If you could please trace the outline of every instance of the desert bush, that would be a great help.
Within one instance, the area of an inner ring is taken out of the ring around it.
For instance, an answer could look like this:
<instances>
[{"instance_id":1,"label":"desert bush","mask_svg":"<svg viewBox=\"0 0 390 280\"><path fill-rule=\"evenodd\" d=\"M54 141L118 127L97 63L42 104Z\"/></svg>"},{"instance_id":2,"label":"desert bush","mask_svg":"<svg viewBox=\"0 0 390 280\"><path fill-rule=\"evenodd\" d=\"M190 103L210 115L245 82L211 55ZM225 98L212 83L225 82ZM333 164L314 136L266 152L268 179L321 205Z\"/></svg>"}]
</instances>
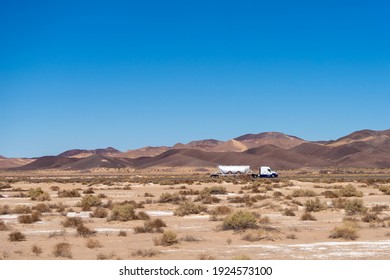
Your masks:
<instances>
[{"instance_id":1,"label":"desert bush","mask_svg":"<svg viewBox=\"0 0 390 280\"><path fill-rule=\"evenodd\" d=\"M45 192L40 188L29 189L28 196L32 199L30 200L39 201L49 201L50 199L50 195L46 192Z\"/></svg>"},{"instance_id":2,"label":"desert bush","mask_svg":"<svg viewBox=\"0 0 390 280\"><path fill-rule=\"evenodd\" d=\"M375 204L377 205L372 206L371 211L378 213L382 212L382 211L390 209L389 208L389 206L387 205L381 205Z\"/></svg>"},{"instance_id":3,"label":"desert bush","mask_svg":"<svg viewBox=\"0 0 390 280\"><path fill-rule=\"evenodd\" d=\"M141 211L137 213L137 218L140 220L150 220L150 216L146 213L142 211Z\"/></svg>"},{"instance_id":4,"label":"desert bush","mask_svg":"<svg viewBox=\"0 0 390 280\"><path fill-rule=\"evenodd\" d=\"M9 230L9 226L8 225L3 222L5 221L0 220L0 231L8 231Z\"/></svg>"},{"instance_id":5,"label":"desert bush","mask_svg":"<svg viewBox=\"0 0 390 280\"><path fill-rule=\"evenodd\" d=\"M289 209L285 209L283 213L285 216L295 216L295 212L294 214L293 210Z\"/></svg>"},{"instance_id":6,"label":"desert bush","mask_svg":"<svg viewBox=\"0 0 390 280\"><path fill-rule=\"evenodd\" d=\"M316 219L310 212L306 212L301 215L301 220L304 221L315 221Z\"/></svg>"},{"instance_id":7,"label":"desert bush","mask_svg":"<svg viewBox=\"0 0 390 280\"><path fill-rule=\"evenodd\" d=\"M231 207L223 205L219 206L218 206L213 209L214 210L209 211L211 215L217 215L215 216L222 215L226 215L231 214L232 210Z\"/></svg>"},{"instance_id":8,"label":"desert bush","mask_svg":"<svg viewBox=\"0 0 390 280\"><path fill-rule=\"evenodd\" d=\"M170 230L166 230L159 238L154 239L154 242L156 246L170 246L175 244L178 243L177 234L174 232Z\"/></svg>"},{"instance_id":9,"label":"desert bush","mask_svg":"<svg viewBox=\"0 0 390 280\"><path fill-rule=\"evenodd\" d=\"M153 249L139 249L135 250L131 253L132 257L136 257L149 258L153 257L161 253L160 251Z\"/></svg>"},{"instance_id":10,"label":"desert bush","mask_svg":"<svg viewBox=\"0 0 390 280\"><path fill-rule=\"evenodd\" d=\"M216 197L211 195L212 194L206 193L208 194L199 195L197 199L194 201L200 201L204 204L210 204L219 203L221 199L220 199Z\"/></svg>"},{"instance_id":11,"label":"desert bush","mask_svg":"<svg viewBox=\"0 0 390 280\"><path fill-rule=\"evenodd\" d=\"M89 188L85 190L84 189L83 194L94 194L95 193L93 189L94 188Z\"/></svg>"},{"instance_id":12,"label":"desert bush","mask_svg":"<svg viewBox=\"0 0 390 280\"><path fill-rule=\"evenodd\" d=\"M329 238L337 239L340 238L347 240L356 240L358 237L358 228L356 224L357 223L349 222L345 222L343 225L335 227L331 232Z\"/></svg>"},{"instance_id":13,"label":"desert bush","mask_svg":"<svg viewBox=\"0 0 390 280\"><path fill-rule=\"evenodd\" d=\"M240 210L240 211L235 212L226 217L223 221L222 228L224 230L242 230L252 228L256 228L258 227L257 223L257 219L255 214L250 212Z\"/></svg>"},{"instance_id":14,"label":"desert bush","mask_svg":"<svg viewBox=\"0 0 390 280\"><path fill-rule=\"evenodd\" d=\"M305 202L305 208L306 212L318 212L326 209L327 207L326 203L321 202L319 198L314 199L316 200L312 199L308 200Z\"/></svg>"},{"instance_id":15,"label":"desert bush","mask_svg":"<svg viewBox=\"0 0 390 280\"><path fill-rule=\"evenodd\" d=\"M381 191L385 194L388 195L390 195L390 186L380 186L379 189Z\"/></svg>"},{"instance_id":16,"label":"desert bush","mask_svg":"<svg viewBox=\"0 0 390 280\"><path fill-rule=\"evenodd\" d=\"M79 217L67 217L65 221L62 222L62 225L65 227L71 227L76 228L81 225L83 225L83 222L81 218Z\"/></svg>"},{"instance_id":17,"label":"desert bush","mask_svg":"<svg viewBox=\"0 0 390 280\"><path fill-rule=\"evenodd\" d=\"M321 193L321 194L325 196L325 198L338 198L339 196L340 195L335 192L328 190L325 191Z\"/></svg>"},{"instance_id":18,"label":"desert bush","mask_svg":"<svg viewBox=\"0 0 390 280\"><path fill-rule=\"evenodd\" d=\"M215 260L215 257L206 253L202 253L199 257L199 260Z\"/></svg>"},{"instance_id":19,"label":"desert bush","mask_svg":"<svg viewBox=\"0 0 390 280\"><path fill-rule=\"evenodd\" d=\"M58 191L60 188L57 186L52 186L51 185L50 190L54 191Z\"/></svg>"},{"instance_id":20,"label":"desert bush","mask_svg":"<svg viewBox=\"0 0 390 280\"><path fill-rule=\"evenodd\" d=\"M127 236L127 232L123 230L120 230L118 234L118 236L125 237Z\"/></svg>"},{"instance_id":21,"label":"desert bush","mask_svg":"<svg viewBox=\"0 0 390 280\"><path fill-rule=\"evenodd\" d=\"M237 256L236 256L232 259L235 260L251 260L249 256L245 255L239 255Z\"/></svg>"},{"instance_id":22,"label":"desert bush","mask_svg":"<svg viewBox=\"0 0 390 280\"><path fill-rule=\"evenodd\" d=\"M144 197L154 197L154 195L150 193L146 192L144 193Z\"/></svg>"},{"instance_id":23,"label":"desert bush","mask_svg":"<svg viewBox=\"0 0 390 280\"><path fill-rule=\"evenodd\" d=\"M86 225L80 224L81 225L77 226L77 232L79 236L86 238L92 236L96 234L96 231L94 231L85 226Z\"/></svg>"},{"instance_id":24,"label":"desert bush","mask_svg":"<svg viewBox=\"0 0 390 280\"><path fill-rule=\"evenodd\" d=\"M24 234L18 231L14 231L9 234L9 240L12 242L18 242L26 240L26 238Z\"/></svg>"},{"instance_id":25,"label":"desert bush","mask_svg":"<svg viewBox=\"0 0 390 280\"><path fill-rule=\"evenodd\" d=\"M43 252L41 247L37 246L38 245L33 245L31 249L33 251L31 252L38 256L39 255Z\"/></svg>"},{"instance_id":26,"label":"desert bush","mask_svg":"<svg viewBox=\"0 0 390 280\"><path fill-rule=\"evenodd\" d=\"M11 210L9 206L7 205L0 205L0 215L4 215L12 213L11 212Z\"/></svg>"},{"instance_id":27,"label":"desert bush","mask_svg":"<svg viewBox=\"0 0 390 280\"><path fill-rule=\"evenodd\" d=\"M17 214L28 214L32 213L32 209L28 206L23 205L19 205L15 207L12 211L12 213Z\"/></svg>"},{"instance_id":28,"label":"desert bush","mask_svg":"<svg viewBox=\"0 0 390 280\"><path fill-rule=\"evenodd\" d=\"M106 218L108 216L108 212L105 208L99 207L97 207L93 212L92 214L91 212L91 217L98 218Z\"/></svg>"},{"instance_id":29,"label":"desert bush","mask_svg":"<svg viewBox=\"0 0 390 280\"><path fill-rule=\"evenodd\" d=\"M171 203L176 204L180 203L180 202L185 200L185 198L176 193L170 194L172 193L163 193L160 195L159 202L162 203Z\"/></svg>"},{"instance_id":30,"label":"desert bush","mask_svg":"<svg viewBox=\"0 0 390 280\"><path fill-rule=\"evenodd\" d=\"M207 209L205 206L196 204L192 202L188 201L184 201L186 202L182 202L179 206L174 212L175 215L180 216L184 216L194 214L199 214L199 213L207 211Z\"/></svg>"},{"instance_id":31,"label":"desert bush","mask_svg":"<svg viewBox=\"0 0 390 280\"><path fill-rule=\"evenodd\" d=\"M297 189L296 191L295 189L291 195L293 197L313 197L317 196L317 193L312 190L306 189Z\"/></svg>"},{"instance_id":32,"label":"desert bush","mask_svg":"<svg viewBox=\"0 0 390 280\"><path fill-rule=\"evenodd\" d=\"M348 185L341 187L337 192L337 194L341 197L361 197L363 196L363 192L357 190L353 185L349 184Z\"/></svg>"},{"instance_id":33,"label":"desert bush","mask_svg":"<svg viewBox=\"0 0 390 280\"><path fill-rule=\"evenodd\" d=\"M137 234L138 233L145 233L158 232L162 232L162 227L166 227L166 225L164 221L158 218L156 219L144 222L144 226L139 226L134 228L134 232Z\"/></svg>"},{"instance_id":34,"label":"desert bush","mask_svg":"<svg viewBox=\"0 0 390 280\"><path fill-rule=\"evenodd\" d=\"M68 197L79 197L81 196L78 190L76 189L72 189L74 190L68 190L58 191L58 196L63 198Z\"/></svg>"},{"instance_id":35,"label":"desert bush","mask_svg":"<svg viewBox=\"0 0 390 280\"><path fill-rule=\"evenodd\" d=\"M40 221L40 213L36 211L35 210L32 214L22 215L18 217L18 219L19 223L26 224L30 224L35 222Z\"/></svg>"},{"instance_id":36,"label":"desert bush","mask_svg":"<svg viewBox=\"0 0 390 280\"><path fill-rule=\"evenodd\" d=\"M219 186L214 186L212 187L207 187L203 189L200 193L200 195L204 194L219 195L227 194L227 191L225 187Z\"/></svg>"},{"instance_id":37,"label":"desert bush","mask_svg":"<svg viewBox=\"0 0 390 280\"><path fill-rule=\"evenodd\" d=\"M103 247L100 241L96 239L88 239L86 243L86 247L90 249L100 248Z\"/></svg>"},{"instance_id":38,"label":"desert bush","mask_svg":"<svg viewBox=\"0 0 390 280\"><path fill-rule=\"evenodd\" d=\"M361 217L362 221L368 223L381 222L382 220L378 217L377 213L367 213Z\"/></svg>"},{"instance_id":39,"label":"desert bush","mask_svg":"<svg viewBox=\"0 0 390 280\"><path fill-rule=\"evenodd\" d=\"M288 239L297 239L297 236L296 235L292 233L293 234L287 234L286 237Z\"/></svg>"},{"instance_id":40,"label":"desert bush","mask_svg":"<svg viewBox=\"0 0 390 280\"><path fill-rule=\"evenodd\" d=\"M40 203L36 205L31 209L41 212L39 213L51 212L51 210L50 206L44 203Z\"/></svg>"},{"instance_id":41,"label":"desert bush","mask_svg":"<svg viewBox=\"0 0 390 280\"><path fill-rule=\"evenodd\" d=\"M72 256L71 250L71 246L70 244L65 242L61 242L61 243L56 244L53 249L53 255L56 257L70 258L71 260Z\"/></svg>"},{"instance_id":42,"label":"desert bush","mask_svg":"<svg viewBox=\"0 0 390 280\"><path fill-rule=\"evenodd\" d=\"M134 220L138 219L137 215L135 213L134 209L134 205L130 204L117 204L113 207L110 219L112 220L125 221Z\"/></svg>"},{"instance_id":43,"label":"desert bush","mask_svg":"<svg viewBox=\"0 0 390 280\"><path fill-rule=\"evenodd\" d=\"M251 242L257 242L263 240L269 240L271 239L269 233L266 231L262 229L258 229L260 230L252 230L245 232L245 233L242 238L243 240Z\"/></svg>"},{"instance_id":44,"label":"desert bush","mask_svg":"<svg viewBox=\"0 0 390 280\"><path fill-rule=\"evenodd\" d=\"M347 214L350 215L365 213L367 210L364 206L363 200L359 199L355 199L351 200L346 200L344 208Z\"/></svg>"},{"instance_id":45,"label":"desert bush","mask_svg":"<svg viewBox=\"0 0 390 280\"><path fill-rule=\"evenodd\" d=\"M258 219L258 223L262 225L266 225L271 223L269 222L271 222L269 217L267 216L260 216Z\"/></svg>"},{"instance_id":46,"label":"desert bush","mask_svg":"<svg viewBox=\"0 0 390 280\"><path fill-rule=\"evenodd\" d=\"M80 203L80 205L84 211L87 211L91 209L91 207L101 206L102 203L100 198L96 196L92 195L88 195L84 197L83 197Z\"/></svg>"}]
</instances>

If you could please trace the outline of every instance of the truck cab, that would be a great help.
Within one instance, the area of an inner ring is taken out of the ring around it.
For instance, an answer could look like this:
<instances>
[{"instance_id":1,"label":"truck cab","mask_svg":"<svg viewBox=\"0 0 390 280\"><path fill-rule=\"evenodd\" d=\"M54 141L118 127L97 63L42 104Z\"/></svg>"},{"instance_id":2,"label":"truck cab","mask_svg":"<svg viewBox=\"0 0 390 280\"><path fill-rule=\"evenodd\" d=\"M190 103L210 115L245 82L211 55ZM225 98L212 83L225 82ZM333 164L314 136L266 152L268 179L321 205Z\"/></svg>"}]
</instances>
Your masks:
<instances>
[{"instance_id":1,"label":"truck cab","mask_svg":"<svg viewBox=\"0 0 390 280\"><path fill-rule=\"evenodd\" d=\"M259 172L258 177L273 178L274 178L278 177L278 173L272 170L270 167L266 166L262 166L259 168Z\"/></svg>"}]
</instances>

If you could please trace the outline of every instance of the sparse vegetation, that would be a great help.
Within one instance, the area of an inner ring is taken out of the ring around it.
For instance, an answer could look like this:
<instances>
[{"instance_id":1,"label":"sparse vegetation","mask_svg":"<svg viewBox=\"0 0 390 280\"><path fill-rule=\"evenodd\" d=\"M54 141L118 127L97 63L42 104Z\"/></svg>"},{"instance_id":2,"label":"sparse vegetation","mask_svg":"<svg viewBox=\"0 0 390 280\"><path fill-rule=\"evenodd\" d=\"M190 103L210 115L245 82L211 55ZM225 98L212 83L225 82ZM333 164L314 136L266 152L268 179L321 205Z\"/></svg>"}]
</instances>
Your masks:
<instances>
[{"instance_id":1,"label":"sparse vegetation","mask_svg":"<svg viewBox=\"0 0 390 280\"><path fill-rule=\"evenodd\" d=\"M316 221L316 219L310 212L306 212L301 215L301 220L304 221Z\"/></svg>"},{"instance_id":2,"label":"sparse vegetation","mask_svg":"<svg viewBox=\"0 0 390 280\"><path fill-rule=\"evenodd\" d=\"M81 218L77 217L67 217L65 221L62 222L62 225L65 227L71 227L76 228L81 225L83 225L83 222Z\"/></svg>"},{"instance_id":3,"label":"sparse vegetation","mask_svg":"<svg viewBox=\"0 0 390 280\"><path fill-rule=\"evenodd\" d=\"M50 199L50 195L46 192L45 192L40 188L29 189L28 196L32 199L30 200L39 201L49 201Z\"/></svg>"},{"instance_id":4,"label":"sparse vegetation","mask_svg":"<svg viewBox=\"0 0 390 280\"><path fill-rule=\"evenodd\" d=\"M178 195L180 194L174 193L162 193L159 199L159 202L162 203L168 203L177 204L185 200L186 200L185 197Z\"/></svg>"},{"instance_id":5,"label":"sparse vegetation","mask_svg":"<svg viewBox=\"0 0 390 280\"><path fill-rule=\"evenodd\" d=\"M363 192L357 190L353 185L349 184L348 185L341 187L337 192L337 194L341 197L361 197L363 196Z\"/></svg>"},{"instance_id":6,"label":"sparse vegetation","mask_svg":"<svg viewBox=\"0 0 390 280\"><path fill-rule=\"evenodd\" d=\"M110 220L125 221L134 220L138 219L138 218L134 210L134 205L129 203L127 204L118 204L114 205L110 219Z\"/></svg>"},{"instance_id":7,"label":"sparse vegetation","mask_svg":"<svg viewBox=\"0 0 390 280\"><path fill-rule=\"evenodd\" d=\"M296 191L295 189L291 195L293 197L316 197L317 195L317 193L312 190L306 189L297 189Z\"/></svg>"},{"instance_id":8,"label":"sparse vegetation","mask_svg":"<svg viewBox=\"0 0 390 280\"><path fill-rule=\"evenodd\" d=\"M74 189L72 190L66 190L58 191L58 196L61 197L79 197L81 196L78 190Z\"/></svg>"},{"instance_id":9,"label":"sparse vegetation","mask_svg":"<svg viewBox=\"0 0 390 280\"><path fill-rule=\"evenodd\" d=\"M90 229L84 225L83 224L79 224L81 225L77 226L77 232L79 236L86 238L90 237L96 234L96 231Z\"/></svg>"},{"instance_id":10,"label":"sparse vegetation","mask_svg":"<svg viewBox=\"0 0 390 280\"><path fill-rule=\"evenodd\" d=\"M256 215L254 213L240 210L238 211L233 213L228 216L223 220L222 229L225 230L241 230L253 228L257 228L258 227Z\"/></svg>"},{"instance_id":11,"label":"sparse vegetation","mask_svg":"<svg viewBox=\"0 0 390 280\"><path fill-rule=\"evenodd\" d=\"M0 231L8 231L10 229L8 225L3 222L5 221L0 220Z\"/></svg>"},{"instance_id":12,"label":"sparse vegetation","mask_svg":"<svg viewBox=\"0 0 390 280\"><path fill-rule=\"evenodd\" d=\"M346 200L344 208L345 210L348 215L361 214L366 212L367 210L364 206L363 200L359 199L354 199L352 200Z\"/></svg>"},{"instance_id":13,"label":"sparse vegetation","mask_svg":"<svg viewBox=\"0 0 390 280\"><path fill-rule=\"evenodd\" d=\"M327 207L326 203L322 202L321 202L319 198L315 198L317 199L311 199L306 201L305 206L306 213L307 212L318 212L326 209Z\"/></svg>"},{"instance_id":14,"label":"sparse vegetation","mask_svg":"<svg viewBox=\"0 0 390 280\"><path fill-rule=\"evenodd\" d=\"M84 197L83 197L80 203L81 208L82 206L83 211L88 211L93 207L101 206L102 203L100 198L96 196L92 195L88 195Z\"/></svg>"},{"instance_id":15,"label":"sparse vegetation","mask_svg":"<svg viewBox=\"0 0 390 280\"><path fill-rule=\"evenodd\" d=\"M86 247L90 249L100 248L103 247L100 241L96 239L88 239L86 243Z\"/></svg>"},{"instance_id":16,"label":"sparse vegetation","mask_svg":"<svg viewBox=\"0 0 390 280\"><path fill-rule=\"evenodd\" d=\"M91 217L96 218L106 218L108 216L108 212L105 208L101 207L97 207L93 212L91 215Z\"/></svg>"},{"instance_id":17,"label":"sparse vegetation","mask_svg":"<svg viewBox=\"0 0 390 280\"><path fill-rule=\"evenodd\" d=\"M132 257L152 258L153 257L159 255L161 252L155 249L136 249L138 250L134 250L131 254Z\"/></svg>"},{"instance_id":18,"label":"sparse vegetation","mask_svg":"<svg viewBox=\"0 0 390 280\"><path fill-rule=\"evenodd\" d=\"M41 247L40 247L37 245L33 245L31 249L32 253L33 253L37 256L41 254L43 252Z\"/></svg>"}]
</instances>

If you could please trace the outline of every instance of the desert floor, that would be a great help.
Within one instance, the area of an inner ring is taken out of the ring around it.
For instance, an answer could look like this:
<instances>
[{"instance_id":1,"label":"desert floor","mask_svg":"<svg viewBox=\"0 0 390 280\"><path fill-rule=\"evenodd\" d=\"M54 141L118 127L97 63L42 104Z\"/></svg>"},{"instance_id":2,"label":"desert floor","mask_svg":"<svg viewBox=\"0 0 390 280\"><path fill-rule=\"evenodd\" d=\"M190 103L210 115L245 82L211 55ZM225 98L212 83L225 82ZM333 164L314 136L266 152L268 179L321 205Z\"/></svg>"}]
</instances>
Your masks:
<instances>
[{"instance_id":1,"label":"desert floor","mask_svg":"<svg viewBox=\"0 0 390 280\"><path fill-rule=\"evenodd\" d=\"M0 259L77 259L178 259L182 260L201 259L390 259L390 175L387 171L359 172L310 172L286 171L277 179L252 179L244 177L210 179L207 174L162 174L156 175L131 173L111 174L0 174Z\"/></svg>"}]
</instances>

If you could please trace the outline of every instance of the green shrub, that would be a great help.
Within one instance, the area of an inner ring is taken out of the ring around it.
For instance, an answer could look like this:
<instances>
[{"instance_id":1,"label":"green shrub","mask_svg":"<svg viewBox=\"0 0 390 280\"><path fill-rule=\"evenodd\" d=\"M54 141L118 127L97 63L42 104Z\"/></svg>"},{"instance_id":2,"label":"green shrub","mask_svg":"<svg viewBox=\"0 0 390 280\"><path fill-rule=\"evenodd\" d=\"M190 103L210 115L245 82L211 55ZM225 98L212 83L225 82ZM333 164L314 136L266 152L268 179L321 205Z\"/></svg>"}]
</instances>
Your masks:
<instances>
[{"instance_id":1,"label":"green shrub","mask_svg":"<svg viewBox=\"0 0 390 280\"><path fill-rule=\"evenodd\" d=\"M26 240L26 239L25 235L18 231L14 231L9 234L9 240L12 242L18 242Z\"/></svg>"},{"instance_id":2,"label":"green shrub","mask_svg":"<svg viewBox=\"0 0 390 280\"><path fill-rule=\"evenodd\" d=\"M130 204L115 204L112 210L111 218L111 220L126 221L139 219L135 213L134 209L134 205Z\"/></svg>"},{"instance_id":3,"label":"green shrub","mask_svg":"<svg viewBox=\"0 0 390 280\"><path fill-rule=\"evenodd\" d=\"M305 204L305 208L306 212L318 212L326 209L327 207L326 203L321 202L319 198L307 200Z\"/></svg>"},{"instance_id":4,"label":"green shrub","mask_svg":"<svg viewBox=\"0 0 390 280\"><path fill-rule=\"evenodd\" d=\"M238 211L233 213L226 217L223 221L223 222L222 226L223 230L242 230L250 228L256 228L258 227L257 223L257 219L254 213L253 213L240 210Z\"/></svg>"},{"instance_id":5,"label":"green shrub","mask_svg":"<svg viewBox=\"0 0 390 280\"><path fill-rule=\"evenodd\" d=\"M182 202L179 206L175 211L174 214L178 216L184 216L194 214L199 214L199 213L207 211L207 209L205 206L196 204L192 202L188 201L184 201L186 202Z\"/></svg>"},{"instance_id":6,"label":"green shrub","mask_svg":"<svg viewBox=\"0 0 390 280\"><path fill-rule=\"evenodd\" d=\"M342 225L334 228L331 233L329 237L334 239L341 238L347 240L356 240L358 237L358 232L357 234L358 229L356 224L355 223L347 222Z\"/></svg>"},{"instance_id":7,"label":"green shrub","mask_svg":"<svg viewBox=\"0 0 390 280\"><path fill-rule=\"evenodd\" d=\"M86 211L90 210L91 207L94 207L101 206L102 203L100 198L96 196L90 195L86 195L88 196L83 197L80 203L80 205L84 211Z\"/></svg>"}]
</instances>

